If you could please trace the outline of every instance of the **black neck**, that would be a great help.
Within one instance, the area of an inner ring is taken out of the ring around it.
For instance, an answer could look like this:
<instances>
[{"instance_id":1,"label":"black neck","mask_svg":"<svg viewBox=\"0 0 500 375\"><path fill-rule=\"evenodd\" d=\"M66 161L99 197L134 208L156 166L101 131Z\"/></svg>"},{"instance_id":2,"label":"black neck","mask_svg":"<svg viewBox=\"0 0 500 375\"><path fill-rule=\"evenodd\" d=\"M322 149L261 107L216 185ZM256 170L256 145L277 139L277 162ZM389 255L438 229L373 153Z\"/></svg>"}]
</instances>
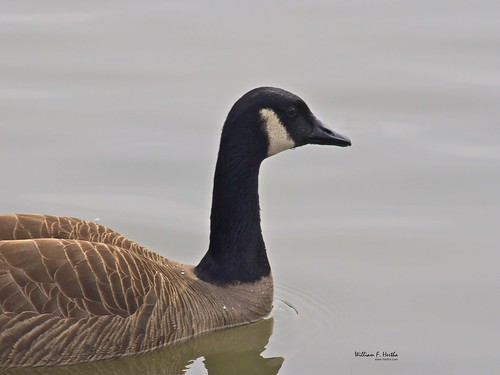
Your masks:
<instances>
[{"instance_id":1,"label":"black neck","mask_svg":"<svg viewBox=\"0 0 500 375\"><path fill-rule=\"evenodd\" d=\"M225 137L223 132L215 173L211 217L211 228L209 249L195 270L199 278L205 281L218 284L225 284L239 282L253 282L270 274L270 268L261 231L258 189L258 177L260 165L263 160L266 146L253 142L248 138L240 138L237 142L230 136Z\"/></svg>"}]
</instances>

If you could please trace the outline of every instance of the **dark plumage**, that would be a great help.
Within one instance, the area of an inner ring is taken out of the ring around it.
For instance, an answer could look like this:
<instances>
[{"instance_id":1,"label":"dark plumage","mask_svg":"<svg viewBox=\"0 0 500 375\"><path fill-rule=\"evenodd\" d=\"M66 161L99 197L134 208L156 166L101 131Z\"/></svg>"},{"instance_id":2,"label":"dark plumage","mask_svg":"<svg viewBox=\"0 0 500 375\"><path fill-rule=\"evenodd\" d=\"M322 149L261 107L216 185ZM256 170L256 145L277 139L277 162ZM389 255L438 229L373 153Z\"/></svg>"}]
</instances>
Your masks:
<instances>
[{"instance_id":1,"label":"dark plumage","mask_svg":"<svg viewBox=\"0 0 500 375\"><path fill-rule=\"evenodd\" d=\"M223 129L214 180L210 243L207 253L196 267L180 264L166 259L100 225L73 218L38 215L0 215L0 367L58 365L77 363L138 353L165 346L210 330L248 323L265 317L272 308L273 284L260 225L258 189L258 176L260 164L265 158L283 150L311 143L349 146L348 139L323 127L300 98L284 90L273 88L259 88L249 92L237 101L229 113Z\"/></svg>"}]
</instances>

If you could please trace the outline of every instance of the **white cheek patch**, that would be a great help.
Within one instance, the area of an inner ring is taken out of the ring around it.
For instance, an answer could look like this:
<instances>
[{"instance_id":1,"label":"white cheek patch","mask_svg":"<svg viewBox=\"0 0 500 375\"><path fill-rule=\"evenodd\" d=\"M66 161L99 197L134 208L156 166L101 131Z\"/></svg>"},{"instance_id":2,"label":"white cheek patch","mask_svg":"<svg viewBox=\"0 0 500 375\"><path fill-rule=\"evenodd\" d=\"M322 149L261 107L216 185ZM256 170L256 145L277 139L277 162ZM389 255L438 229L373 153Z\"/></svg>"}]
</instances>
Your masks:
<instances>
[{"instance_id":1,"label":"white cheek patch","mask_svg":"<svg viewBox=\"0 0 500 375\"><path fill-rule=\"evenodd\" d=\"M264 127L265 132L268 138L268 149L267 156L271 156L276 154L282 151L296 147L295 143L292 139L288 133L286 129L275 112L270 109L266 108L259 111L261 117L263 121Z\"/></svg>"}]
</instances>

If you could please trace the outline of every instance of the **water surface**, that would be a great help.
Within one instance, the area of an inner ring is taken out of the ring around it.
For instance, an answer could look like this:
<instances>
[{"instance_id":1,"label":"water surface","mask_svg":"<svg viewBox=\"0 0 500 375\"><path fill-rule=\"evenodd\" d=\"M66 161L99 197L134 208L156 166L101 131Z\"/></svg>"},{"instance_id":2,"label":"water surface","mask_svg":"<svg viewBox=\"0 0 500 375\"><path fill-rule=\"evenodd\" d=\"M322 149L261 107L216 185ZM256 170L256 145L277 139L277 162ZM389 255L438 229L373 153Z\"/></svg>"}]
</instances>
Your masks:
<instances>
[{"instance_id":1,"label":"water surface","mask_svg":"<svg viewBox=\"0 0 500 375\"><path fill-rule=\"evenodd\" d=\"M95 219L167 257L186 263L197 263L207 246L211 185L220 129L231 104L249 89L262 85L280 86L302 96L319 118L354 141L350 149L309 146L280 154L262 164L261 195L263 230L277 287L275 309L263 332L258 324L214 338L222 347L215 355L201 339L173 351L161 351L135 358L80 367L84 374L119 368L122 373L166 373L169 366L188 374L231 373L231 365L258 373L302 374L306 373L459 374L500 372L498 352L499 315L500 181L500 5L494 1L358 1L269 2L121 1L67 3L63 1L0 2L0 120L1 212L35 212ZM236 340L250 343L247 334L257 336L256 344L239 357L223 348ZM398 361L376 361L371 357L355 357L355 352L397 352Z\"/></svg>"}]
</instances>

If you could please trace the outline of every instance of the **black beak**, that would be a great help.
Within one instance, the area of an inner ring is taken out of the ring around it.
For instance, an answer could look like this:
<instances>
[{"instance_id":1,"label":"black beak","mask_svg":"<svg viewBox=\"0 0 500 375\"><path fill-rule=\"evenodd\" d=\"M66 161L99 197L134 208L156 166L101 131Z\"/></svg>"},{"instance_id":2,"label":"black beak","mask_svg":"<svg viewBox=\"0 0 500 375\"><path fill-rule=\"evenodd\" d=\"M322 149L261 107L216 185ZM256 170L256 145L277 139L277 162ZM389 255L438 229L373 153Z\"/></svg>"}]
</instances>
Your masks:
<instances>
[{"instance_id":1,"label":"black beak","mask_svg":"<svg viewBox=\"0 0 500 375\"><path fill-rule=\"evenodd\" d=\"M308 138L308 144L330 145L334 145L342 147L351 146L351 140L347 137L333 131L325 127L319 120L315 119L314 127L312 132Z\"/></svg>"}]
</instances>

